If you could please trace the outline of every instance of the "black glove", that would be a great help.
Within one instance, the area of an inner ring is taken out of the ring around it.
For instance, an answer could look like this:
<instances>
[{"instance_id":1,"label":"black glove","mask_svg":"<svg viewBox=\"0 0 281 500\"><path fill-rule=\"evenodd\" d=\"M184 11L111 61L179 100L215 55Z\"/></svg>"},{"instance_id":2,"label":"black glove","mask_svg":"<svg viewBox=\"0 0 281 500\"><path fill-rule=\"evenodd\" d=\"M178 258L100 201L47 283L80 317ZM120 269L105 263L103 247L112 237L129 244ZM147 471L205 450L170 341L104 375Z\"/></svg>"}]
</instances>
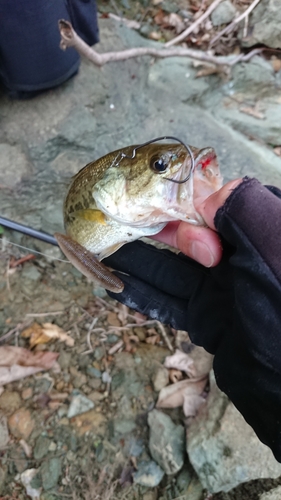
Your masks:
<instances>
[{"instance_id":1,"label":"black glove","mask_svg":"<svg viewBox=\"0 0 281 500\"><path fill-rule=\"evenodd\" d=\"M120 272L115 273L126 283L122 294L108 293L114 298L150 317L179 329L187 330L193 343L201 346L214 355L214 369L218 385L229 397L255 431L261 441L271 448L277 460L281 462L281 201L278 197L281 193L277 188L265 188L256 179L244 179L218 211L215 218L215 224L222 239L224 252L222 261L216 267L208 269L181 254L177 255L167 250L159 250L152 246L139 241L126 245L104 262Z\"/></svg>"}]
</instances>

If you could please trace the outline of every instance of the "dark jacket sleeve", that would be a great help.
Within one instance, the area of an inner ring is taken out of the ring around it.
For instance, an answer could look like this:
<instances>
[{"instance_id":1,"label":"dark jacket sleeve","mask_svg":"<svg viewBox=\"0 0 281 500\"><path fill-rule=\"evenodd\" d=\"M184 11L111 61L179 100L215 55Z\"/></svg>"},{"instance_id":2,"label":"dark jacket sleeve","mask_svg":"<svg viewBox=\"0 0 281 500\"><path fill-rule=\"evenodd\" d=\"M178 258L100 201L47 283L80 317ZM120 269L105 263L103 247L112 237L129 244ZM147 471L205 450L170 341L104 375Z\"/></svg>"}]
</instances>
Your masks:
<instances>
[{"instance_id":1,"label":"dark jacket sleeve","mask_svg":"<svg viewBox=\"0 0 281 500\"><path fill-rule=\"evenodd\" d=\"M275 190L275 194L254 179L245 179L241 185L235 189L222 208L218 210L215 219L215 224L220 234L233 246L234 250L229 262L232 270L232 278L234 286L234 296L231 327L220 339L215 353L214 368L218 385L230 398L256 432L261 441L270 446L277 460L281 461L281 203L279 190Z\"/></svg>"}]
</instances>

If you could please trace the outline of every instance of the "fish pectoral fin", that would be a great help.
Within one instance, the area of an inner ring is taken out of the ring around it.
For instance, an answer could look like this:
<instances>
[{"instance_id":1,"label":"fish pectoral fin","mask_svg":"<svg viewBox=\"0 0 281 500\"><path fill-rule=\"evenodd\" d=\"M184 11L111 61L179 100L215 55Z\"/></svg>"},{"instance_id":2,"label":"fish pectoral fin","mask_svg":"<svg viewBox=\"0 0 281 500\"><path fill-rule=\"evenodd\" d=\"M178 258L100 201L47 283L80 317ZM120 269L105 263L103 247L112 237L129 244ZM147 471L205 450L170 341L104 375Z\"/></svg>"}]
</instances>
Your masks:
<instances>
[{"instance_id":1,"label":"fish pectoral fin","mask_svg":"<svg viewBox=\"0 0 281 500\"><path fill-rule=\"evenodd\" d=\"M123 246L126 242L120 242L122 243L117 243L109 247L108 247L101 252L99 254L99 260L102 260L116 252L117 250Z\"/></svg>"},{"instance_id":2,"label":"fish pectoral fin","mask_svg":"<svg viewBox=\"0 0 281 500\"><path fill-rule=\"evenodd\" d=\"M97 209L83 209L75 211L72 215L75 217L81 218L81 219L93 222L96 222L105 225L106 223L106 217L103 212Z\"/></svg>"},{"instance_id":3,"label":"fish pectoral fin","mask_svg":"<svg viewBox=\"0 0 281 500\"><path fill-rule=\"evenodd\" d=\"M54 235L62 251L73 265L84 275L97 283L106 289L116 293L121 293L124 288L123 282L111 272L105 265L100 262L94 254L86 249L81 245L68 236L60 233L55 233Z\"/></svg>"}]
</instances>

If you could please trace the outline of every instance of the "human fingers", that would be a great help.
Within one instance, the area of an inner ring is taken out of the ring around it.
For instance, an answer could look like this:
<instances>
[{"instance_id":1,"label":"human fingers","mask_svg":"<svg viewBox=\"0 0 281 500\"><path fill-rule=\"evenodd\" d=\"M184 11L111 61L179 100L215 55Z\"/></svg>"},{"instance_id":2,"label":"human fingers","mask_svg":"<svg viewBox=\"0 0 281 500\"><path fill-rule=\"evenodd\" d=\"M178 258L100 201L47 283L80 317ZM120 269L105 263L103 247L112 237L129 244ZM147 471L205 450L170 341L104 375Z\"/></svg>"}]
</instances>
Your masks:
<instances>
[{"instance_id":1,"label":"human fingers","mask_svg":"<svg viewBox=\"0 0 281 500\"><path fill-rule=\"evenodd\" d=\"M222 249L220 240L218 234L211 229L206 227L196 226L183 222L170 222L162 231L153 237L154 239L179 249L183 253L206 267L212 267L217 265L221 259L222 255Z\"/></svg>"},{"instance_id":2,"label":"human fingers","mask_svg":"<svg viewBox=\"0 0 281 500\"><path fill-rule=\"evenodd\" d=\"M216 230L214 223L215 216L218 209L223 206L226 200L233 191L244 179L240 178L235 180L231 181L226 184L219 190L205 199L200 202L200 200L197 200L196 209L200 214L203 218L206 223L211 229Z\"/></svg>"}]
</instances>

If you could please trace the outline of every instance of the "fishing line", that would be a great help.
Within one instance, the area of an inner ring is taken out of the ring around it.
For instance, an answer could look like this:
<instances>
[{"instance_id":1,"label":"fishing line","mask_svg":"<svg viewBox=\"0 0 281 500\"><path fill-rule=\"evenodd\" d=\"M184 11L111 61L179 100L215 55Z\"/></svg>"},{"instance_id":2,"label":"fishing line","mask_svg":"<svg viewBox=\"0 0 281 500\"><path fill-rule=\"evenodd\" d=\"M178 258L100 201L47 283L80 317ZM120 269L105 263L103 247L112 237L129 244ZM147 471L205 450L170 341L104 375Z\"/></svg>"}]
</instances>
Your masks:
<instances>
[{"instance_id":1,"label":"fishing line","mask_svg":"<svg viewBox=\"0 0 281 500\"><path fill-rule=\"evenodd\" d=\"M65 263L71 263L67 260L64 260L54 257L48 255L30 248L26 247L16 243L12 242L5 238L5 244L9 245L13 245L22 249L31 252L33 255L34 253L45 257L48 259L53 260L54 260ZM2 247L2 252L4 252L4 250Z\"/></svg>"},{"instance_id":2,"label":"fishing line","mask_svg":"<svg viewBox=\"0 0 281 500\"><path fill-rule=\"evenodd\" d=\"M130 156L124 153L120 153L121 158L117 163L117 160L118 156L114 161L112 166L119 166L120 161L124 158L130 159L134 159L136 155L136 151L143 147L144 147L155 142L157 142L163 140L173 140L183 145L189 153L191 161L191 166L190 170L188 174L184 179L179 181L171 178L165 177L162 178L178 184L182 184L188 181L193 173L195 168L195 163L194 156L190 147L178 138L171 136L163 136L151 140L144 143L133 148L132 156Z\"/></svg>"}]
</instances>

